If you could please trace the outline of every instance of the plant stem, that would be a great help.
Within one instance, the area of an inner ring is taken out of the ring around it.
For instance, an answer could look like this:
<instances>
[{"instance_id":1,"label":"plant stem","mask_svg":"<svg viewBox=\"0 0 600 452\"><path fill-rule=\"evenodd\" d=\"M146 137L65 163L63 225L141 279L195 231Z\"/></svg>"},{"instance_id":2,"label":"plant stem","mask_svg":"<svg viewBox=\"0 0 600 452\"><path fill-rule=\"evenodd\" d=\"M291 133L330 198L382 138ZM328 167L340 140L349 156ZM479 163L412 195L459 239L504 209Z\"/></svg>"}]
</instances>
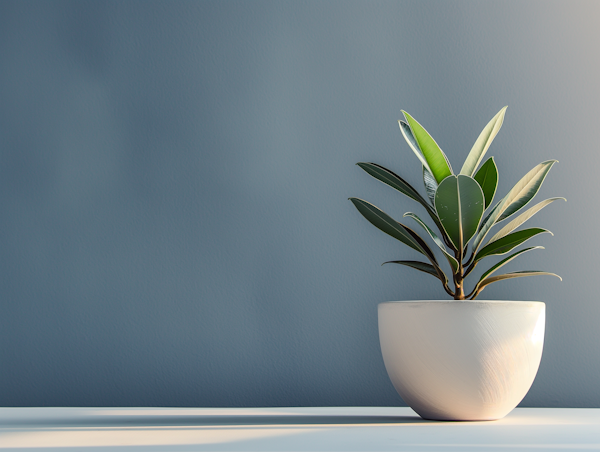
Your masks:
<instances>
[{"instance_id":1,"label":"plant stem","mask_svg":"<svg viewBox=\"0 0 600 452\"><path fill-rule=\"evenodd\" d=\"M457 276L455 279L455 285L456 289L454 295L454 299L457 300L464 300L465 298L463 283L463 279Z\"/></svg>"},{"instance_id":2,"label":"plant stem","mask_svg":"<svg viewBox=\"0 0 600 452\"><path fill-rule=\"evenodd\" d=\"M480 291L484 289L478 289L477 285L473 290L473 291L464 297L467 299L474 300L480 292Z\"/></svg>"},{"instance_id":3,"label":"plant stem","mask_svg":"<svg viewBox=\"0 0 600 452\"><path fill-rule=\"evenodd\" d=\"M464 300L465 296L463 284L465 275L464 270L462 259L463 259L462 251L462 246L459 246L459 250L455 254L456 258L459 263L459 267L457 272L453 276L455 286L454 299L457 300Z\"/></svg>"},{"instance_id":4,"label":"plant stem","mask_svg":"<svg viewBox=\"0 0 600 452\"><path fill-rule=\"evenodd\" d=\"M468 297L472 300L474 300L479 294L483 289L484 288L480 288L478 289L474 289L472 293L467 296Z\"/></svg>"},{"instance_id":5,"label":"plant stem","mask_svg":"<svg viewBox=\"0 0 600 452\"><path fill-rule=\"evenodd\" d=\"M451 290L446 282L443 282L444 289L449 296L454 297L455 294Z\"/></svg>"}]
</instances>

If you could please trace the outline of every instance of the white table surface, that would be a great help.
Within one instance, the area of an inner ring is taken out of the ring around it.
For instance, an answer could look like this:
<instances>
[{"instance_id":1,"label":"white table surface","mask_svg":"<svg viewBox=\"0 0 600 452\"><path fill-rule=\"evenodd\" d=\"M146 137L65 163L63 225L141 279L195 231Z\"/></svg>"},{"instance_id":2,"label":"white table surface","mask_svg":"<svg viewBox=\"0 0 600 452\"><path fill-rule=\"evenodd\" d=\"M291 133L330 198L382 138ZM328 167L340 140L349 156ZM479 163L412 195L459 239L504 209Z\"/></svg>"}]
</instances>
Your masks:
<instances>
[{"instance_id":1,"label":"white table surface","mask_svg":"<svg viewBox=\"0 0 600 452\"><path fill-rule=\"evenodd\" d=\"M555 451L600 450L600 409L517 408L503 420L480 422L438 422L421 420L409 407L311 407L307 408L0 408L0 451L13 450L18 451L87 450L97 452L106 450L119 451L342 451Z\"/></svg>"}]
</instances>

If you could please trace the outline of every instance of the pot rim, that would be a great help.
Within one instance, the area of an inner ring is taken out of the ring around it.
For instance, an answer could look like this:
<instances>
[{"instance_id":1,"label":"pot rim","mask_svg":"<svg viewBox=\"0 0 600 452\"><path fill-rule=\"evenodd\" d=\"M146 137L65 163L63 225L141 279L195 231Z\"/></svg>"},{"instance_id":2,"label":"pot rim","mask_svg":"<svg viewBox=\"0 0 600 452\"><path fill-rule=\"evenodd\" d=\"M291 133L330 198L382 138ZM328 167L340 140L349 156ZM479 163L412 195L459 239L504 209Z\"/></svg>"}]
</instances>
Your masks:
<instances>
[{"instance_id":1,"label":"pot rim","mask_svg":"<svg viewBox=\"0 0 600 452\"><path fill-rule=\"evenodd\" d=\"M540 304L545 305L544 302L532 300L481 300L475 299L477 300L405 300L381 302L377 305L410 304L408 303L417 304L452 304L456 305L477 304L495 304L499 305L504 304L514 304L518 305L531 304Z\"/></svg>"}]
</instances>

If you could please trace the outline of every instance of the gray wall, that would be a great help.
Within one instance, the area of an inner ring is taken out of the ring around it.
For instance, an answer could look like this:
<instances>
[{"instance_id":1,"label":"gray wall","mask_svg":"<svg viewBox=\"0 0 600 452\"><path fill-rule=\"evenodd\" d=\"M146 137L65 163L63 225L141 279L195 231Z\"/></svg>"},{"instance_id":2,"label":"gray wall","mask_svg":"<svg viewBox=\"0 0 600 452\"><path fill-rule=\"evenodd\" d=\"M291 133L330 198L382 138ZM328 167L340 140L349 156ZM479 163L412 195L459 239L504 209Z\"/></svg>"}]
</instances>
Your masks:
<instances>
[{"instance_id":1,"label":"gray wall","mask_svg":"<svg viewBox=\"0 0 600 452\"><path fill-rule=\"evenodd\" d=\"M368 224L346 198L363 197L397 217L418 206L362 172L354 162L375 160L419 184L419 164L403 141L396 122L404 108L421 121L459 168L480 130L503 105L509 106L504 126L490 150L500 169L499 194L505 194L524 173L542 160L558 159L536 200L562 195L569 199L541 211L531 223L554 231L533 241L547 249L526 255L509 269L542 269L559 273L565 281L544 277L499 283L483 292L483 299L545 300L548 312L545 352L537 378L523 406L600 407L600 301L598 297L598 116L600 68L598 2L501 1L299 2L1 1L0 18L0 405L152 406L402 405L389 381L378 348L376 306L386 300L445 298L434 278L399 267L379 265L386 260L418 257Z\"/></svg>"}]
</instances>

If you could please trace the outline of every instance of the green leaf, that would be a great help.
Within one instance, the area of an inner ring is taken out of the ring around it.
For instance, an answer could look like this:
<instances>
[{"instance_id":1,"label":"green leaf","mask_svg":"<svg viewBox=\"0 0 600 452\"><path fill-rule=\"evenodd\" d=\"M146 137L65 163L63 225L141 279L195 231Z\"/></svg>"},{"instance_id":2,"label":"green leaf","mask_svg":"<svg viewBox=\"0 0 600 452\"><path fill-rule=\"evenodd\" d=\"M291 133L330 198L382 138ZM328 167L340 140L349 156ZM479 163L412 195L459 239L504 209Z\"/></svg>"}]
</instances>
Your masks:
<instances>
[{"instance_id":1,"label":"green leaf","mask_svg":"<svg viewBox=\"0 0 600 452\"><path fill-rule=\"evenodd\" d=\"M474 177L481 187L485 198L485 206L486 210L491 203L494 197L498 183L498 171L493 157L490 157L481 167Z\"/></svg>"},{"instance_id":2,"label":"green leaf","mask_svg":"<svg viewBox=\"0 0 600 452\"><path fill-rule=\"evenodd\" d=\"M496 241L489 243L478 252L473 260L476 262L487 256L505 254L526 241L535 236L542 233L548 233L553 234L549 231L541 228L531 228L511 233Z\"/></svg>"},{"instance_id":3,"label":"green leaf","mask_svg":"<svg viewBox=\"0 0 600 452\"><path fill-rule=\"evenodd\" d=\"M419 146L409 126L406 122L399 120L400 129L405 139L417 157L421 162L423 166L429 169L429 166L419 147Z\"/></svg>"},{"instance_id":4,"label":"green leaf","mask_svg":"<svg viewBox=\"0 0 600 452\"><path fill-rule=\"evenodd\" d=\"M458 261L447 251L444 244L431 228L429 228L415 213L409 212L404 214L404 217L409 217L415 220L420 225L421 225L438 246L447 259L454 273L457 273L459 265Z\"/></svg>"},{"instance_id":5,"label":"green leaf","mask_svg":"<svg viewBox=\"0 0 600 452\"><path fill-rule=\"evenodd\" d=\"M356 164L369 174L384 183L399 191L405 195L418 202L424 207L440 231L444 230L442 226L435 210L411 185L399 176L391 171L377 164L360 162ZM451 246L448 242L447 245Z\"/></svg>"},{"instance_id":6,"label":"green leaf","mask_svg":"<svg viewBox=\"0 0 600 452\"><path fill-rule=\"evenodd\" d=\"M434 176L438 184L448 176L452 174L447 158L435 141L427 131L413 118L406 112L402 110L413 133L413 135L421 151L427 162L430 171Z\"/></svg>"},{"instance_id":7,"label":"green leaf","mask_svg":"<svg viewBox=\"0 0 600 452\"><path fill-rule=\"evenodd\" d=\"M438 185L435 179L428 169L423 165L423 179L426 193L432 205L434 205L435 199L435 193L437 189Z\"/></svg>"},{"instance_id":8,"label":"green leaf","mask_svg":"<svg viewBox=\"0 0 600 452\"><path fill-rule=\"evenodd\" d=\"M484 210L484 196L481 187L473 178L462 175L457 176L449 176L440 184L436 193L435 203L436 211L444 229L451 241L458 250L462 250L476 232Z\"/></svg>"},{"instance_id":9,"label":"green leaf","mask_svg":"<svg viewBox=\"0 0 600 452\"><path fill-rule=\"evenodd\" d=\"M502 125L507 107L504 107L498 112L486 126L481 133L472 148L459 174L470 176L472 177L492 142L499 131Z\"/></svg>"},{"instance_id":10,"label":"green leaf","mask_svg":"<svg viewBox=\"0 0 600 452\"><path fill-rule=\"evenodd\" d=\"M541 246L535 246L533 247L529 247L512 254L499 262L493 266L481 275L478 285L479 287L479 283L489 276L497 270L506 264L510 262L520 255L532 250L539 249L545 249Z\"/></svg>"},{"instance_id":11,"label":"green leaf","mask_svg":"<svg viewBox=\"0 0 600 452\"><path fill-rule=\"evenodd\" d=\"M360 162L356 164L370 175L382 182L401 192L402 193L425 206L429 203L407 182L399 176L391 171L377 164L371 163Z\"/></svg>"},{"instance_id":12,"label":"green leaf","mask_svg":"<svg viewBox=\"0 0 600 452\"><path fill-rule=\"evenodd\" d=\"M375 206L359 198L349 198L362 215L377 228L419 252L427 256L431 262L437 264L435 256L427 244L413 231L409 228L398 222Z\"/></svg>"},{"instance_id":13,"label":"green leaf","mask_svg":"<svg viewBox=\"0 0 600 452\"><path fill-rule=\"evenodd\" d=\"M488 285L495 282L504 280L508 279L540 275L545 275L554 276L558 278L562 281L562 279L559 275L552 273L541 271L519 271L491 277L487 278L480 283L478 291L475 294L472 299L474 299L481 290Z\"/></svg>"},{"instance_id":14,"label":"green leaf","mask_svg":"<svg viewBox=\"0 0 600 452\"><path fill-rule=\"evenodd\" d=\"M497 221L500 222L515 213L527 204L537 193L550 169L557 160L550 160L541 163L535 167L522 178L511 190L507 196L507 200Z\"/></svg>"},{"instance_id":15,"label":"green leaf","mask_svg":"<svg viewBox=\"0 0 600 452\"><path fill-rule=\"evenodd\" d=\"M481 223L472 245L472 254L471 258L473 258L481 243L489 231L494 225L496 220L500 213L500 210L503 205L505 198L501 199L488 214Z\"/></svg>"},{"instance_id":16,"label":"green leaf","mask_svg":"<svg viewBox=\"0 0 600 452\"><path fill-rule=\"evenodd\" d=\"M514 213L524 206L535 196L552 165L558 161L554 160L550 160L539 164L526 174L492 210L482 223L476 236L473 243L473 254L476 253L483 240L491 228L496 224Z\"/></svg>"},{"instance_id":17,"label":"green leaf","mask_svg":"<svg viewBox=\"0 0 600 452\"><path fill-rule=\"evenodd\" d=\"M448 280L445 274L441 271L441 277L435 267L429 264L418 261L410 261L402 260L400 261L392 261L384 262L382 265L390 263L398 264L408 266L432 275L443 282L447 283Z\"/></svg>"},{"instance_id":18,"label":"green leaf","mask_svg":"<svg viewBox=\"0 0 600 452\"><path fill-rule=\"evenodd\" d=\"M553 198L547 199L537 204L529 209L507 224L490 239L489 243L496 241L505 236L520 226L539 211L546 206L551 203L557 200L561 199L566 201L566 199L561 197L557 197Z\"/></svg>"}]
</instances>

